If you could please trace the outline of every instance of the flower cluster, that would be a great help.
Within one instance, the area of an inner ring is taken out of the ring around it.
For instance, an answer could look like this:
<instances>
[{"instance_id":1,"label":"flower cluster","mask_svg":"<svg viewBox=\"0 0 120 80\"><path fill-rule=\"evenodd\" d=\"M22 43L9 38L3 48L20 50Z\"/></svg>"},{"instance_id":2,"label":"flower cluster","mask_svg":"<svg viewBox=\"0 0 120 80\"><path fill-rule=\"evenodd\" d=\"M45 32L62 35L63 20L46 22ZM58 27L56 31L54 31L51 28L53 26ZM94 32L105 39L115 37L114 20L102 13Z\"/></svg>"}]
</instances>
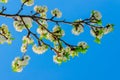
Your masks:
<instances>
[{"instance_id":1,"label":"flower cluster","mask_svg":"<svg viewBox=\"0 0 120 80\"><path fill-rule=\"evenodd\" d=\"M55 9L51 11L52 16L54 16L60 18L62 15L61 11L59 9L55 8Z\"/></svg>"},{"instance_id":2,"label":"flower cluster","mask_svg":"<svg viewBox=\"0 0 120 80\"><path fill-rule=\"evenodd\" d=\"M91 31L90 32L92 35L93 36L95 37L95 42L99 43L100 45L100 40L103 36L104 35L110 33L112 30L113 32L113 26L115 25L109 24L105 27L92 27Z\"/></svg>"},{"instance_id":3,"label":"flower cluster","mask_svg":"<svg viewBox=\"0 0 120 80\"><path fill-rule=\"evenodd\" d=\"M79 53L81 53L85 54L88 48L89 48L87 43L85 42L80 42L79 41L78 46L74 47L67 47L65 48L58 46L54 48L58 51L56 56L55 54L53 57L53 61L58 64L62 64L60 63L65 62L71 59L69 58L72 57L78 56Z\"/></svg>"},{"instance_id":4,"label":"flower cluster","mask_svg":"<svg viewBox=\"0 0 120 80\"><path fill-rule=\"evenodd\" d=\"M31 44L35 41L29 36L30 37L26 36L23 36L23 40L22 38L24 44L27 43L27 44Z\"/></svg>"},{"instance_id":5,"label":"flower cluster","mask_svg":"<svg viewBox=\"0 0 120 80\"><path fill-rule=\"evenodd\" d=\"M104 34L107 34L111 32L111 30L112 32L114 28L112 27L115 25L111 24L107 24L107 25L104 29Z\"/></svg>"},{"instance_id":6,"label":"flower cluster","mask_svg":"<svg viewBox=\"0 0 120 80\"><path fill-rule=\"evenodd\" d=\"M79 42L78 45L78 51L84 54L85 52L86 54L86 52L89 47L87 43L83 41L84 42Z\"/></svg>"},{"instance_id":7,"label":"flower cluster","mask_svg":"<svg viewBox=\"0 0 120 80\"><path fill-rule=\"evenodd\" d=\"M30 59L30 57L26 55L27 56L25 56L21 59L20 57L16 57L12 62L12 70L15 72L21 72L26 65L28 65L28 63Z\"/></svg>"},{"instance_id":8,"label":"flower cluster","mask_svg":"<svg viewBox=\"0 0 120 80\"><path fill-rule=\"evenodd\" d=\"M96 10L92 11L91 18L91 22L96 23L102 22L101 21L102 16L101 13L98 11L94 11Z\"/></svg>"},{"instance_id":9,"label":"flower cluster","mask_svg":"<svg viewBox=\"0 0 120 80\"><path fill-rule=\"evenodd\" d=\"M58 37L60 38L60 37L64 36L65 32L64 34L64 30L62 30L60 26L56 25L57 26L54 26L53 30L53 34Z\"/></svg>"},{"instance_id":10,"label":"flower cluster","mask_svg":"<svg viewBox=\"0 0 120 80\"><path fill-rule=\"evenodd\" d=\"M34 44L32 48L34 52L38 54L42 54L46 52L48 50L48 46L44 44L42 44L38 46L35 44Z\"/></svg>"},{"instance_id":11,"label":"flower cluster","mask_svg":"<svg viewBox=\"0 0 120 80\"><path fill-rule=\"evenodd\" d=\"M37 6L37 4L34 8L34 11L38 13L43 14L47 12L48 10L49 9L45 6Z\"/></svg>"},{"instance_id":12,"label":"flower cluster","mask_svg":"<svg viewBox=\"0 0 120 80\"><path fill-rule=\"evenodd\" d=\"M65 62L69 60L70 60L69 52L68 54L65 49L66 48L64 48L61 46L55 46L55 49L58 51L56 55L53 56L53 61L58 64L62 64L60 63Z\"/></svg>"},{"instance_id":13,"label":"flower cluster","mask_svg":"<svg viewBox=\"0 0 120 80\"><path fill-rule=\"evenodd\" d=\"M53 34L49 33L47 33L46 38L47 39L51 41L52 42L56 42L57 39L56 38Z\"/></svg>"},{"instance_id":14,"label":"flower cluster","mask_svg":"<svg viewBox=\"0 0 120 80\"><path fill-rule=\"evenodd\" d=\"M68 59L64 56L62 56L54 55L53 57L53 61L58 64L61 64L62 62L66 62L67 60Z\"/></svg>"},{"instance_id":15,"label":"flower cluster","mask_svg":"<svg viewBox=\"0 0 120 80\"><path fill-rule=\"evenodd\" d=\"M64 34L64 30L62 30L60 26L57 25L53 27L53 29L52 33L49 33L49 31L46 35L46 39L47 39L54 43L54 44L58 44L58 38L62 38L60 37L64 36L65 32Z\"/></svg>"},{"instance_id":16,"label":"flower cluster","mask_svg":"<svg viewBox=\"0 0 120 80\"><path fill-rule=\"evenodd\" d=\"M16 17L15 21L13 23L14 27L16 30L16 31L20 32L24 31L22 30L25 29L25 26L23 22L23 21L26 22L25 23L28 28L31 28L32 26L32 19L30 18L24 17L22 22L21 18L19 17L20 16Z\"/></svg>"},{"instance_id":17,"label":"flower cluster","mask_svg":"<svg viewBox=\"0 0 120 80\"><path fill-rule=\"evenodd\" d=\"M46 30L48 26L46 22L42 22L41 25L43 26L39 26L37 29L37 33L41 35L40 36L41 38L45 38L48 32L47 30ZM46 29L45 30L45 28L46 28Z\"/></svg>"},{"instance_id":18,"label":"flower cluster","mask_svg":"<svg viewBox=\"0 0 120 80\"><path fill-rule=\"evenodd\" d=\"M21 47L21 52L25 53L27 50L28 43L29 44L33 44L34 40L30 37L24 36L22 40L23 42L22 46Z\"/></svg>"},{"instance_id":19,"label":"flower cluster","mask_svg":"<svg viewBox=\"0 0 120 80\"><path fill-rule=\"evenodd\" d=\"M104 28L102 27L93 27L90 32L91 32L92 36L97 37L95 38L101 39L103 37L104 33Z\"/></svg>"},{"instance_id":20,"label":"flower cluster","mask_svg":"<svg viewBox=\"0 0 120 80\"><path fill-rule=\"evenodd\" d=\"M34 0L21 0L22 3L25 3L26 6L32 6L34 4Z\"/></svg>"},{"instance_id":21,"label":"flower cluster","mask_svg":"<svg viewBox=\"0 0 120 80\"><path fill-rule=\"evenodd\" d=\"M0 0L1 3L7 3L9 1L7 0Z\"/></svg>"},{"instance_id":22,"label":"flower cluster","mask_svg":"<svg viewBox=\"0 0 120 80\"><path fill-rule=\"evenodd\" d=\"M78 35L82 33L83 31L84 33L83 23L82 25L81 20L76 20L72 25L73 27L72 32L74 35Z\"/></svg>"},{"instance_id":23,"label":"flower cluster","mask_svg":"<svg viewBox=\"0 0 120 80\"><path fill-rule=\"evenodd\" d=\"M11 43L13 39L11 36L11 34L8 29L8 26L6 24L2 24L0 28L0 44L4 44L2 43L7 42L8 44L12 44Z\"/></svg>"}]
</instances>

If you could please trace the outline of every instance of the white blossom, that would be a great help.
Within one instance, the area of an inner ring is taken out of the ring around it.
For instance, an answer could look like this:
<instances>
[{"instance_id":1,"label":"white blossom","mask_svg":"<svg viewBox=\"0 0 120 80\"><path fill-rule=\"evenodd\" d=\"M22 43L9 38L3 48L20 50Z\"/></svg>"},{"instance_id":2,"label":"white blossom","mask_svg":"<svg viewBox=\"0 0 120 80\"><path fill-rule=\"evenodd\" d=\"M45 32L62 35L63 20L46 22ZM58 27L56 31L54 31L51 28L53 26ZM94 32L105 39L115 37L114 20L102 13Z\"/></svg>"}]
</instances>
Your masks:
<instances>
[{"instance_id":1,"label":"white blossom","mask_svg":"<svg viewBox=\"0 0 120 80\"><path fill-rule=\"evenodd\" d=\"M82 33L83 32L84 32L83 26L78 26L80 27L73 27L72 32L74 35L78 35Z\"/></svg>"},{"instance_id":2,"label":"white blossom","mask_svg":"<svg viewBox=\"0 0 120 80\"><path fill-rule=\"evenodd\" d=\"M32 49L35 53L40 54L42 54L46 52L48 48L47 46L43 44L41 46L37 46L36 44L34 45L33 45Z\"/></svg>"},{"instance_id":3,"label":"white blossom","mask_svg":"<svg viewBox=\"0 0 120 80\"><path fill-rule=\"evenodd\" d=\"M46 13L48 10L49 9L45 6L37 6L37 4L34 8L34 11L38 13Z\"/></svg>"},{"instance_id":4,"label":"white blossom","mask_svg":"<svg viewBox=\"0 0 120 80\"><path fill-rule=\"evenodd\" d=\"M7 1L9 0L0 0L0 2L5 3L9 2Z\"/></svg>"},{"instance_id":5,"label":"white blossom","mask_svg":"<svg viewBox=\"0 0 120 80\"><path fill-rule=\"evenodd\" d=\"M9 32L8 27L6 24L2 24L1 27L3 31L4 29L4 33L8 33Z\"/></svg>"},{"instance_id":6,"label":"white blossom","mask_svg":"<svg viewBox=\"0 0 120 80\"><path fill-rule=\"evenodd\" d=\"M29 36L30 37L25 36L24 35L22 41L23 39L23 43L31 44L35 41Z\"/></svg>"},{"instance_id":7,"label":"white blossom","mask_svg":"<svg viewBox=\"0 0 120 80\"><path fill-rule=\"evenodd\" d=\"M20 32L24 31L22 30L26 28L25 27L26 24L26 27L31 28L32 26L32 19L30 18L24 17L23 20L25 23L25 24L24 26L24 24L19 16L15 18L18 19L14 21L13 24L13 25L16 30L16 31Z\"/></svg>"},{"instance_id":8,"label":"white blossom","mask_svg":"<svg viewBox=\"0 0 120 80\"><path fill-rule=\"evenodd\" d=\"M78 45L79 46L83 48L84 49L88 48L88 44L86 42L82 41L83 42L79 42Z\"/></svg>"},{"instance_id":9,"label":"white blossom","mask_svg":"<svg viewBox=\"0 0 120 80\"><path fill-rule=\"evenodd\" d=\"M55 27L54 25L53 31L54 35L59 36L57 37L61 37L64 36L65 32L64 34L64 30L61 29L61 27L56 25Z\"/></svg>"},{"instance_id":10,"label":"white blossom","mask_svg":"<svg viewBox=\"0 0 120 80\"><path fill-rule=\"evenodd\" d=\"M39 17L44 18L46 19L47 18L47 14L46 13L42 13L40 14L41 16ZM47 21L45 20L44 20L42 21Z\"/></svg>"},{"instance_id":11,"label":"white blossom","mask_svg":"<svg viewBox=\"0 0 120 80\"><path fill-rule=\"evenodd\" d=\"M95 19L100 20L101 20L102 17L100 12L98 11L94 11L96 10L92 11L92 15Z\"/></svg>"},{"instance_id":12,"label":"white blossom","mask_svg":"<svg viewBox=\"0 0 120 80\"><path fill-rule=\"evenodd\" d=\"M7 41L6 40L4 37L5 36L0 35L0 44L2 44Z\"/></svg>"},{"instance_id":13,"label":"white blossom","mask_svg":"<svg viewBox=\"0 0 120 80\"><path fill-rule=\"evenodd\" d=\"M113 25L112 24L108 24L104 29L104 34L108 34L109 32L113 31Z\"/></svg>"},{"instance_id":14,"label":"white blossom","mask_svg":"<svg viewBox=\"0 0 120 80\"><path fill-rule=\"evenodd\" d=\"M65 51L71 56L73 57L78 56L78 52L75 51L75 49L71 49L70 47L66 47Z\"/></svg>"},{"instance_id":15,"label":"white blossom","mask_svg":"<svg viewBox=\"0 0 120 80\"><path fill-rule=\"evenodd\" d=\"M59 57L56 55L53 56L53 61L58 64L61 64L62 62L62 57Z\"/></svg>"},{"instance_id":16,"label":"white blossom","mask_svg":"<svg viewBox=\"0 0 120 80\"><path fill-rule=\"evenodd\" d=\"M32 19L27 17L24 17L23 20L29 29L30 28L32 27Z\"/></svg>"},{"instance_id":17,"label":"white blossom","mask_svg":"<svg viewBox=\"0 0 120 80\"><path fill-rule=\"evenodd\" d=\"M21 32L22 32L23 28L24 29L26 28L22 25L24 24L20 24L22 23L18 21L14 21L13 24L16 31Z\"/></svg>"},{"instance_id":18,"label":"white blossom","mask_svg":"<svg viewBox=\"0 0 120 80\"><path fill-rule=\"evenodd\" d=\"M55 40L54 36L50 33L47 33L47 34L46 38L50 40L51 42L55 41Z\"/></svg>"},{"instance_id":19,"label":"white blossom","mask_svg":"<svg viewBox=\"0 0 120 80\"><path fill-rule=\"evenodd\" d=\"M30 59L30 57L26 55L27 56L24 56L22 60L20 57L16 57L12 62L12 67L13 71L17 72L21 72L26 65L28 65L28 63Z\"/></svg>"},{"instance_id":20,"label":"white blossom","mask_svg":"<svg viewBox=\"0 0 120 80\"><path fill-rule=\"evenodd\" d=\"M68 60L65 56L61 56L55 55L53 57L53 62L58 63L56 64L61 64L62 62L66 62Z\"/></svg>"},{"instance_id":21,"label":"white blossom","mask_svg":"<svg viewBox=\"0 0 120 80\"><path fill-rule=\"evenodd\" d=\"M96 27L95 27L94 28L90 30L91 35L99 39L101 39L102 38L104 34L103 29L104 31L104 28Z\"/></svg>"},{"instance_id":22,"label":"white blossom","mask_svg":"<svg viewBox=\"0 0 120 80\"><path fill-rule=\"evenodd\" d=\"M29 44L25 43L23 44L22 44L21 48L21 52L24 53L27 51L27 45Z\"/></svg>"},{"instance_id":23,"label":"white blossom","mask_svg":"<svg viewBox=\"0 0 120 80\"><path fill-rule=\"evenodd\" d=\"M47 30L43 27L41 26L37 28L37 33L41 35L43 35L47 33Z\"/></svg>"},{"instance_id":24,"label":"white blossom","mask_svg":"<svg viewBox=\"0 0 120 80\"><path fill-rule=\"evenodd\" d=\"M61 11L59 9L55 8L55 9L51 11L52 16L54 16L60 18L62 15Z\"/></svg>"},{"instance_id":25,"label":"white blossom","mask_svg":"<svg viewBox=\"0 0 120 80\"><path fill-rule=\"evenodd\" d=\"M22 3L25 3L26 6L32 6L34 4L34 0L21 0Z\"/></svg>"},{"instance_id":26,"label":"white blossom","mask_svg":"<svg viewBox=\"0 0 120 80\"><path fill-rule=\"evenodd\" d=\"M12 33L10 33L7 25L6 24L2 24L0 28L0 44L4 44L2 43L7 42L9 44L11 44L12 41L11 37L12 39L11 34Z\"/></svg>"}]
</instances>

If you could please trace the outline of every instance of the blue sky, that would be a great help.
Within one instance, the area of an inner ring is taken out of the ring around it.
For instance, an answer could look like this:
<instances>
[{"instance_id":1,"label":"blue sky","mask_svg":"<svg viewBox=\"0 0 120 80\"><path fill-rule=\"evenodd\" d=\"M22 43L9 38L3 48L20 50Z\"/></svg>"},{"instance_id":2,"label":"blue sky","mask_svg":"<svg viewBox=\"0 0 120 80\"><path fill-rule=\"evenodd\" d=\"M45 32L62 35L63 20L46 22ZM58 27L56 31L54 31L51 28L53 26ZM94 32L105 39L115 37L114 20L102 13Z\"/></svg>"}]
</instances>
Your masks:
<instances>
[{"instance_id":1,"label":"blue sky","mask_svg":"<svg viewBox=\"0 0 120 80\"><path fill-rule=\"evenodd\" d=\"M63 15L62 19L67 19L65 20L72 21L80 18L84 19L89 17L92 10L97 10L101 12L102 14L103 25L105 25L108 23L112 23L116 26L113 28L115 28L113 32L109 34L104 36L102 39L102 43L99 45L93 42L94 38L90 35L89 30L90 29L85 28L85 32L79 36L77 37L70 33L71 29L71 27L64 25L61 27L66 31L66 35L63 39L72 44L76 44L80 41L87 41L90 46L89 50L88 50L87 54L83 55L80 54L79 57L74 57L76 58L72 59L66 63L64 63L60 66L54 63L53 62L52 58L54 54L55 53L49 50L44 54L42 55L38 55L34 53L31 49L31 45L28 49L28 50L27 54L31 56L31 61L30 59L29 65L24 68L23 72L19 73L12 72L11 67L11 63L13 59L17 56L21 56L22 54L20 51L21 42L22 36L26 34L26 30L22 33L16 32L14 28L13 27L13 20L11 19L7 19L3 17L0 17L0 26L3 22L10 26L9 27L13 36L15 39L12 45L6 45L8 44L0 45L0 80L120 80L120 36L119 38L120 32L120 23L119 19L120 15L120 0L68 0L40 0L35 0L35 5L47 5L49 8L48 17L50 17L50 10L55 9L53 8L58 8L62 11ZM9 3L5 5L5 4L0 4L0 7L4 5L8 8L7 9L6 13L16 13L20 6L20 0L9 0ZM32 11L33 7L34 6L30 7L25 7L26 11L25 9L22 14L28 14L31 9ZM34 26L36 27L35 23Z\"/></svg>"}]
</instances>

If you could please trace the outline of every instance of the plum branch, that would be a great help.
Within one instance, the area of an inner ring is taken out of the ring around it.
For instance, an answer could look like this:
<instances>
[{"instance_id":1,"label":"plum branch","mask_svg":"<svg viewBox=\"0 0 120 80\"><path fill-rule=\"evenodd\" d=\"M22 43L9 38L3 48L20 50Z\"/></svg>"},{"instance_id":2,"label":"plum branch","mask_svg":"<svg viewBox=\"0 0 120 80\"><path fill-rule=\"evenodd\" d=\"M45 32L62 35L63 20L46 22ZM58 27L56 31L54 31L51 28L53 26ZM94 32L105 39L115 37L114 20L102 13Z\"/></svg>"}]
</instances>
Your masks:
<instances>
[{"instance_id":1,"label":"plum branch","mask_svg":"<svg viewBox=\"0 0 120 80\"><path fill-rule=\"evenodd\" d=\"M51 10L51 13L52 17L48 18L47 15L48 10L47 6L34 6L34 12L36 13L30 14L22 14L20 13L24 10L24 6L29 6L34 5L34 0L21 0L22 3L19 10L14 14L9 13L5 13L5 11L8 9L4 7L3 6L0 12L0 16L6 18L10 18L14 20L13 25L16 31L21 32L26 29L27 33L25 36L24 35L22 41L21 52L23 53L22 58L18 57L15 58L12 63L12 67L13 71L17 72L21 72L23 69L23 67L27 65L30 58L27 54L27 47L30 45L32 45L32 49L34 53L38 54L42 54L46 52L48 49L49 47L53 52L54 50L55 54L53 57L53 61L58 64L61 64L62 62L66 62L70 60L71 58L79 55L79 53L85 54L87 51L89 47L87 43L83 41L78 43L77 45L70 44L61 38L65 35L65 31L61 28L61 24L68 25L72 26L72 30L71 30L73 34L78 36L79 35L84 32L84 28L87 27L91 28L90 29L90 32L95 39L94 41L100 44L101 39L104 35L110 33L112 30L113 32L113 24L108 24L105 26L102 25L102 17L100 12L95 10L92 11L90 17L85 19L79 19L69 22L71 21L61 20L57 20L57 18L61 18L62 14L62 13L59 9L55 8L54 10ZM2 44L5 42L12 44L11 43L13 39L7 25L3 24L2 24L0 28L0 43ZM54 23L55 25L52 31L48 29L48 22ZM36 32L34 32L31 30L33 26L33 24L31 23L33 23L37 24L38 28L37 26ZM3 3L7 3L8 0L2 0ZM52 43L48 43L44 40L48 40ZM35 38L37 41L37 45L36 42L34 40ZM52 45L53 43L53 47Z\"/></svg>"}]
</instances>

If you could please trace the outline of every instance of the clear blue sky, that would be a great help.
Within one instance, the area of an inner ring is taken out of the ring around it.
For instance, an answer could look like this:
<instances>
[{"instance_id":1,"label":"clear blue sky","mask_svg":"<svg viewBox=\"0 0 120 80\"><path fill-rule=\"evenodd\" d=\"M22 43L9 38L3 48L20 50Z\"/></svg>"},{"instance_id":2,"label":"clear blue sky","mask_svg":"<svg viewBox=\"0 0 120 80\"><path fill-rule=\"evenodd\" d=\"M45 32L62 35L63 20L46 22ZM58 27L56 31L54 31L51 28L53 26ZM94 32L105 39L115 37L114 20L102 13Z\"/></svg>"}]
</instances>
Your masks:
<instances>
[{"instance_id":1,"label":"clear blue sky","mask_svg":"<svg viewBox=\"0 0 120 80\"><path fill-rule=\"evenodd\" d=\"M55 8L59 8L63 13L63 17L62 18L67 20L70 21L81 18L83 19L89 17L91 11L93 10L97 10L101 12L103 17L103 25L108 24L106 23L111 23L115 24L115 28L114 32L113 32L108 35L104 36L102 40L102 44L99 45L93 42L94 38L89 34L89 30L85 29L86 31L78 37L76 37L69 33L71 28L67 28L70 27L65 25L62 27L66 30L66 35L63 39L67 41L72 44L77 44L78 41L87 41L90 46L90 47L86 55L78 55L80 56L73 59L72 59L66 63L64 63L60 66L54 63L53 62L52 58L54 54L53 52L49 50L43 55L38 55L33 53L30 46L28 50L27 54L31 56L31 59L29 65L24 68L23 72L19 73L12 72L11 67L11 63L13 59L17 56L21 56L22 54L20 51L21 42L22 36L26 34L26 30L22 33L20 33L16 32L14 28L13 29L12 19L6 19L2 17L0 17L0 25L5 22L8 26L9 24L9 29L13 32L11 32L15 38L12 45L6 45L8 44L0 45L0 80L120 80L120 36L119 38L120 32L120 19L119 21L120 15L120 0L35 0L35 4L40 5L47 5L49 8L48 17L50 17L50 10ZM20 5L20 0L9 0L9 3L4 6L8 7L6 12L9 13L14 13L19 9ZM22 13L25 14L29 13L29 10L32 10L33 6L31 8L27 7L24 8L27 10ZM2 5L4 4L0 4L0 8ZM36 25L33 27L37 27Z\"/></svg>"}]
</instances>

